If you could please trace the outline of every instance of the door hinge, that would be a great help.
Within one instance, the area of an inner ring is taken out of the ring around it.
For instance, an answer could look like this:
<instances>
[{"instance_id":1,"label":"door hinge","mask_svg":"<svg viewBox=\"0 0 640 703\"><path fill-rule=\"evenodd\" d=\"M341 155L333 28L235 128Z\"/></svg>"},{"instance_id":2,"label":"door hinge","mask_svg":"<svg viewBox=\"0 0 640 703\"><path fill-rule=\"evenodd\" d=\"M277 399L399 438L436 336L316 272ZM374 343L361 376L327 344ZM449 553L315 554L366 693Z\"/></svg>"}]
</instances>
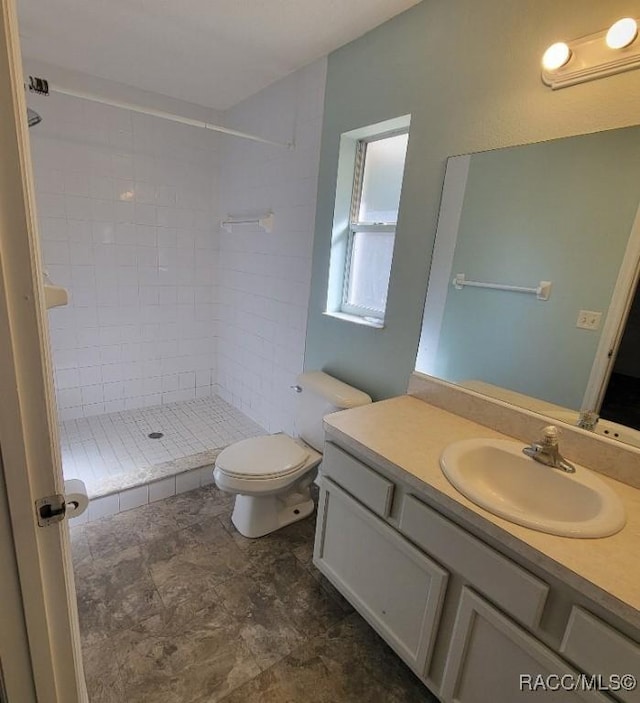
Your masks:
<instances>
[{"instance_id":1,"label":"door hinge","mask_svg":"<svg viewBox=\"0 0 640 703\"><path fill-rule=\"evenodd\" d=\"M35 501L38 525L42 527L55 523L60 522L65 518L66 510L66 505L65 496L60 494L55 494Z\"/></svg>"}]
</instances>

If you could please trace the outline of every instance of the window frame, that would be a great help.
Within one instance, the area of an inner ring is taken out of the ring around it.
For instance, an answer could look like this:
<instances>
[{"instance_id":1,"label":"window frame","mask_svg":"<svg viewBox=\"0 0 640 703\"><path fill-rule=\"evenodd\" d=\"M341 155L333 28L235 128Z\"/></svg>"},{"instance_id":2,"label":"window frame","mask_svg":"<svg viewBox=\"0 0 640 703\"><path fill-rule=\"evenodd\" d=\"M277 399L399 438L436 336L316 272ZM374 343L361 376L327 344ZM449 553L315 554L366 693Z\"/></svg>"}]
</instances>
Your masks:
<instances>
[{"instance_id":1,"label":"window frame","mask_svg":"<svg viewBox=\"0 0 640 703\"><path fill-rule=\"evenodd\" d=\"M340 308L340 312L349 315L353 315L366 319L370 319L378 323L383 322L386 312L386 302L383 310L354 305L348 302L355 235L360 232L391 234L395 249L395 237L397 226L397 220L393 222L361 222L358 218L361 201L366 163L366 155L368 144L404 134L409 135L409 127L407 126L378 133L357 140L352 183L352 190L349 214L348 233L343 275L343 287ZM391 272L390 265L389 276Z\"/></svg>"}]
</instances>

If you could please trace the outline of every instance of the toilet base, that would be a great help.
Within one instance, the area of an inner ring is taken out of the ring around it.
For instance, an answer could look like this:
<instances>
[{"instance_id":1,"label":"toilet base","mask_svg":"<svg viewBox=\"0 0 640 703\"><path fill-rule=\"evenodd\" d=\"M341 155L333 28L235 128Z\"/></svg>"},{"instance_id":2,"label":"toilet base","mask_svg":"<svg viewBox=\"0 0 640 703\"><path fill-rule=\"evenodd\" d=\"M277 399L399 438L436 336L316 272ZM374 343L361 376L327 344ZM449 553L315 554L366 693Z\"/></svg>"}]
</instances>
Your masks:
<instances>
[{"instance_id":1,"label":"toilet base","mask_svg":"<svg viewBox=\"0 0 640 703\"><path fill-rule=\"evenodd\" d=\"M315 506L308 487L283 495L251 496L239 494L236 496L234 508L231 519L237 530L245 537L254 538L263 536L307 517L312 514Z\"/></svg>"}]
</instances>

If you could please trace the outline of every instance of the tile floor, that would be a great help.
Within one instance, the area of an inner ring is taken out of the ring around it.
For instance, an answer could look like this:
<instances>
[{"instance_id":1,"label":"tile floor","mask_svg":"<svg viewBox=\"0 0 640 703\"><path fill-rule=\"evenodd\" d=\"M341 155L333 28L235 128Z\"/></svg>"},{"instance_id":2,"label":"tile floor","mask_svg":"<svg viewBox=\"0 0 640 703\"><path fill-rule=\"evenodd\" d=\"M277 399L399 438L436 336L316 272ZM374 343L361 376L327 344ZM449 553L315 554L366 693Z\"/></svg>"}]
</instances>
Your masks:
<instances>
[{"instance_id":1,"label":"tile floor","mask_svg":"<svg viewBox=\"0 0 640 703\"><path fill-rule=\"evenodd\" d=\"M84 481L90 496L99 496L112 491L115 483L127 488L147 482L148 474L144 469L212 449L220 449L237 440L266 433L263 429L238 410L217 396L204 398L60 422L60 436L64 478L77 478ZM149 439L148 434L159 431L165 435L159 439ZM141 472L141 481L134 480L136 472Z\"/></svg>"},{"instance_id":2,"label":"tile floor","mask_svg":"<svg viewBox=\"0 0 640 703\"><path fill-rule=\"evenodd\" d=\"M256 541L245 539L234 530L230 518L233 499L210 486L71 529L71 533L86 677L91 703L254 703L415 703L435 700L408 669L312 565L314 516Z\"/></svg>"}]
</instances>

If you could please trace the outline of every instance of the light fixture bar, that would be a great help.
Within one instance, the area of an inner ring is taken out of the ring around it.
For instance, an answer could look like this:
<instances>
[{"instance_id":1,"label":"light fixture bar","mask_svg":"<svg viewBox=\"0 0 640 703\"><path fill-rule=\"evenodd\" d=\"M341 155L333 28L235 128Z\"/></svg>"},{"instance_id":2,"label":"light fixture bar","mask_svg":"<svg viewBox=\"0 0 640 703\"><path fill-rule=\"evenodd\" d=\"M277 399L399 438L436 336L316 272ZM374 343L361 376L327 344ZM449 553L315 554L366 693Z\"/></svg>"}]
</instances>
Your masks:
<instances>
[{"instance_id":1,"label":"light fixture bar","mask_svg":"<svg viewBox=\"0 0 640 703\"><path fill-rule=\"evenodd\" d=\"M571 52L571 58L566 64L554 70L542 68L542 81L554 90L560 89L588 81L635 69L640 67L640 40L632 41L629 45L619 49L613 49L607 46L606 39L609 30L608 29L571 41L567 42Z\"/></svg>"}]
</instances>

